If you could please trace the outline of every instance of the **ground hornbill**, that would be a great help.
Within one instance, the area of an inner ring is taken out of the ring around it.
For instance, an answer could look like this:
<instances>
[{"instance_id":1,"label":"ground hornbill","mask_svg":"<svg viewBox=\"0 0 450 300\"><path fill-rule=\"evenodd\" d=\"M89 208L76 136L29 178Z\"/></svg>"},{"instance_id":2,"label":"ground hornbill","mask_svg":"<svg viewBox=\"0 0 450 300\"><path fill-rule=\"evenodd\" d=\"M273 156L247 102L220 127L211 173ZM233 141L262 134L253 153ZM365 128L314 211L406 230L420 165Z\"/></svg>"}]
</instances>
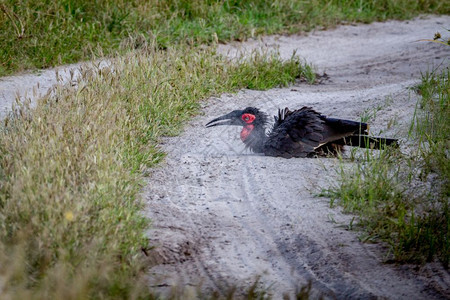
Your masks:
<instances>
[{"instance_id":1,"label":"ground hornbill","mask_svg":"<svg viewBox=\"0 0 450 300\"><path fill-rule=\"evenodd\" d=\"M346 145L377 149L389 145L397 146L397 139L374 137L368 135L369 126L365 123L327 117L317 112L310 107L305 107L292 111L287 108L278 110L278 116L274 116L275 122L272 128L266 132L269 121L267 114L254 107L248 107L243 110L236 110L215 119L206 124L206 128L221 125L232 125L243 126L240 136L246 147L257 153L263 153L268 156L278 156L286 158L297 157L312 157L316 155L336 154Z\"/></svg>"}]
</instances>

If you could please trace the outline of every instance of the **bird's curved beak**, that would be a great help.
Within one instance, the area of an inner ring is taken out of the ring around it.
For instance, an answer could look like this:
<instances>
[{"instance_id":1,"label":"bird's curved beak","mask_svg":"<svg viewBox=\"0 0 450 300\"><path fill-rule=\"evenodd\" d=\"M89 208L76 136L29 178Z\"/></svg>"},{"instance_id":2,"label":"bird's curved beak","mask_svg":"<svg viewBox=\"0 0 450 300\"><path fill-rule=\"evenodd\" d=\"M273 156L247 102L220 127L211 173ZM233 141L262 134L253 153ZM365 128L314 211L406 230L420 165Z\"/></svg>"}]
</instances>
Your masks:
<instances>
[{"instance_id":1,"label":"bird's curved beak","mask_svg":"<svg viewBox=\"0 0 450 300\"><path fill-rule=\"evenodd\" d=\"M222 125L243 125L240 121L240 117L242 113L242 111L236 110L227 114L212 120L206 124L206 127L210 127ZM219 122L222 121L224 122Z\"/></svg>"}]
</instances>

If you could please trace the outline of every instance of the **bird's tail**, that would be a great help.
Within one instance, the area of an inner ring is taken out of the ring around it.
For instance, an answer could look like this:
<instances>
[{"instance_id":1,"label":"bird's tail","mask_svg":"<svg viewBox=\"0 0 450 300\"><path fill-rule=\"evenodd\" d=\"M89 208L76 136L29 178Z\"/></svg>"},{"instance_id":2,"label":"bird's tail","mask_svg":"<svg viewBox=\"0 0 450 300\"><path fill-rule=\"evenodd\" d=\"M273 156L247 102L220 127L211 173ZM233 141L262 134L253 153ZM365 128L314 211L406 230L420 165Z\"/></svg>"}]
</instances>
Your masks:
<instances>
[{"instance_id":1,"label":"bird's tail","mask_svg":"<svg viewBox=\"0 0 450 300\"><path fill-rule=\"evenodd\" d=\"M333 142L333 144L353 146L356 147L376 149L381 149L387 146L399 147L397 139L390 138L376 137L365 135L353 135L338 140Z\"/></svg>"}]
</instances>

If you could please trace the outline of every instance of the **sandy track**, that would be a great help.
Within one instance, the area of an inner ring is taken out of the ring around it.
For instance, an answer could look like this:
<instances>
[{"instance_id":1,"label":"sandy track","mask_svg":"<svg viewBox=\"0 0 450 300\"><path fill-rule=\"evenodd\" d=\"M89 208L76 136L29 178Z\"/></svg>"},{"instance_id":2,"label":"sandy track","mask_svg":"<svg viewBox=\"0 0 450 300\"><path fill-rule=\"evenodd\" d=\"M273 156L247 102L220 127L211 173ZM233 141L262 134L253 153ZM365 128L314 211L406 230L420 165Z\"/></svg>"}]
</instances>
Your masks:
<instances>
[{"instance_id":1,"label":"sandy track","mask_svg":"<svg viewBox=\"0 0 450 300\"><path fill-rule=\"evenodd\" d=\"M417 267L406 265L400 266L383 263L386 257L382 245L360 243L357 232L345 230L353 216L342 214L338 208L329 209L329 199L313 197L322 188L326 188L333 182L338 164L334 159L285 159L260 156L243 151L238 128L219 127L207 129L203 125L212 118L236 109L251 105L259 107L272 114L280 107L297 108L307 104L328 115L358 120L364 112L377 106L383 107L371 125L372 132L400 138L405 137L417 98L408 88L418 82L418 74L439 65L448 65L449 47L415 41L424 38L431 38L437 30L444 34L450 23L450 16L438 17L428 17L407 22L392 22L340 27L334 30L314 32L306 36L282 36L266 37L261 40L221 46L218 51L233 57L239 49L249 50L261 47L278 48L283 57L289 58L294 50L309 62L316 65L319 73L326 72L330 78L321 84L312 86L300 83L285 89L275 89L263 92L245 90L233 95L226 94L205 102L204 114L191 122L181 136L165 139L164 149L169 154L163 166L153 170L143 194L148 203L146 214L153 219L153 227L148 233L154 256L153 267L149 272L149 285L165 293L175 286L182 288L195 289L200 285L207 291L216 290L223 293L229 286L246 287L252 284L257 276L261 276L261 287L267 287L277 299L284 293L293 294L297 288L311 281L313 288L313 296L324 295L331 298L354 298L429 299L450 298L450 274L437 263ZM9 111L16 95L35 99L56 83L55 69L33 74L0 78L0 118ZM67 82L76 77L78 65L58 67L60 80ZM392 119L396 124L395 128L384 130Z\"/></svg>"},{"instance_id":2,"label":"sandy track","mask_svg":"<svg viewBox=\"0 0 450 300\"><path fill-rule=\"evenodd\" d=\"M153 170L144 193L147 204L146 214L153 220L153 227L148 233L155 257L149 276L150 285L165 293L176 286L193 290L200 285L205 291L217 290L222 293L229 286L246 287L253 283L257 275L261 277L260 284L278 299L285 293L293 295L297 288L311 281L313 288L312 296L324 295L331 298L354 298L429 299L450 298L450 274L435 263L419 267L384 263L386 256L382 245L360 243L357 232L345 230L354 216L342 214L338 208L330 208L328 199L313 196L322 188L328 187L336 177L338 162L334 159L286 159L261 156L246 152L239 139L239 129L230 127L205 128L204 124L209 120L235 109L256 106L273 115L278 107L298 108L305 105L312 106L327 115L357 120L364 112L378 106L382 107L372 124L372 132L400 138L405 137L417 98L408 88L418 82L420 72L441 64L448 65L449 47L415 41L424 38L429 38L450 24L450 16L422 18L407 22L392 22L340 27L334 30L315 32L307 36L267 37L257 41L221 46L218 50L232 57L240 47L245 50L261 47L278 48L283 57L289 57L294 49L317 68L319 73L326 72L330 78L321 84L311 86L299 83L288 88L259 91L245 90L233 95L227 94L208 100L203 110L204 114L191 122L180 137L166 138L162 148L169 153L162 166ZM388 122L393 120L397 126L386 129Z\"/></svg>"}]
</instances>

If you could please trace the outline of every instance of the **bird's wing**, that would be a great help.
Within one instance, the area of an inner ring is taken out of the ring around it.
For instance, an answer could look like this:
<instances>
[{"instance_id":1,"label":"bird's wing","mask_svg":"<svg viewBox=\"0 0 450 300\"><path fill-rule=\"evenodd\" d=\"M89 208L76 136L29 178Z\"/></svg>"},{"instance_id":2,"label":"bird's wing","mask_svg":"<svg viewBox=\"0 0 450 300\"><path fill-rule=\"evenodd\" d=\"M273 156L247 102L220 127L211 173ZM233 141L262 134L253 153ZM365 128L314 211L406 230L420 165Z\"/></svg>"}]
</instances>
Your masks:
<instances>
[{"instance_id":1,"label":"bird's wing","mask_svg":"<svg viewBox=\"0 0 450 300\"><path fill-rule=\"evenodd\" d=\"M287 109L279 110L278 117L275 117L275 123L264 146L264 151L266 155L275 156L280 156L288 158L293 157L305 157L312 152L323 143L324 119L320 114L309 107L304 107L298 110L290 111Z\"/></svg>"},{"instance_id":2,"label":"bird's wing","mask_svg":"<svg viewBox=\"0 0 450 300\"><path fill-rule=\"evenodd\" d=\"M342 119L330 118L322 116L325 121L324 127L323 138L323 142L333 142L340 139L354 135L364 135L368 134L368 130L369 128L368 124L360 122Z\"/></svg>"}]
</instances>

